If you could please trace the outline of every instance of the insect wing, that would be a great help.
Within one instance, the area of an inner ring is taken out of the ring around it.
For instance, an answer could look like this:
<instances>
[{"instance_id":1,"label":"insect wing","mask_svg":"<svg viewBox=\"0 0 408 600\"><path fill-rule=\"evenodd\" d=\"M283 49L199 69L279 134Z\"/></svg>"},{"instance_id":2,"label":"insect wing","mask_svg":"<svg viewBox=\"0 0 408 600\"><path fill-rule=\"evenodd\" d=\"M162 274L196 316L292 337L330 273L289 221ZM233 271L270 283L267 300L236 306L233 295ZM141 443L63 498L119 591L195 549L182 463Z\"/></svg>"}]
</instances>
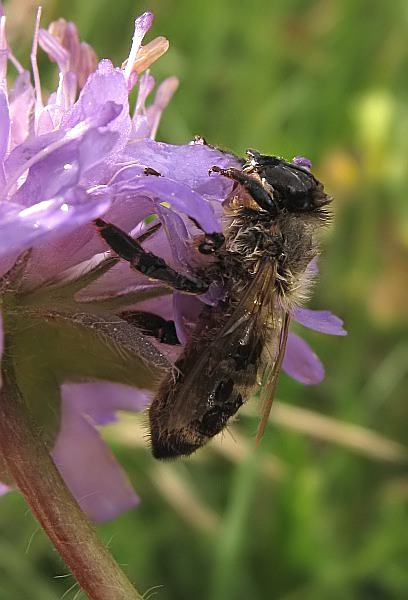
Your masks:
<instances>
[{"instance_id":1,"label":"insect wing","mask_svg":"<svg viewBox=\"0 0 408 600\"><path fill-rule=\"evenodd\" d=\"M252 282L244 292L242 298L215 337L200 352L198 358L181 373L182 379L169 416L169 427L177 429L198 418L208 409L212 387L223 381L224 372L238 388L247 388L248 369L254 368L252 386L256 383L256 372L259 366L266 331L275 292L276 265L269 260L262 263ZM225 365L230 365L227 373ZM241 364L237 357L243 358ZM231 416L235 411L231 410Z\"/></svg>"},{"instance_id":2,"label":"insect wing","mask_svg":"<svg viewBox=\"0 0 408 600\"><path fill-rule=\"evenodd\" d=\"M274 399L275 394L280 372L285 353L290 321L290 316L287 312L281 321L281 327L275 326L273 337L278 339L278 353L272 362L267 364L262 379L262 387L260 397L260 421L257 432L256 441L258 444L263 436L269 417ZM272 347L274 346L272 338Z\"/></svg>"}]
</instances>

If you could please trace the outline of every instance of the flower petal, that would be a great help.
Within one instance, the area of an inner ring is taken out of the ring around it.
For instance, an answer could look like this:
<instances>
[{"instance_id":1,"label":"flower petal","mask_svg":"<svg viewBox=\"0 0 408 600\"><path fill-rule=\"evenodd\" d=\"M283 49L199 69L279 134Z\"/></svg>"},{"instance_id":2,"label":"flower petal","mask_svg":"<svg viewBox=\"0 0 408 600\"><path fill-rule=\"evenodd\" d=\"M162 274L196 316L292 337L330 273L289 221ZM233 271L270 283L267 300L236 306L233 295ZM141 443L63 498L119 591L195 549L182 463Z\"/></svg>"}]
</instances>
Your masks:
<instances>
[{"instance_id":1,"label":"flower petal","mask_svg":"<svg viewBox=\"0 0 408 600\"><path fill-rule=\"evenodd\" d=\"M149 125L149 137L153 139L155 138L162 114L178 87L179 83L178 78L173 76L168 78L161 83L157 90L153 104L148 107L146 111L146 114Z\"/></svg>"},{"instance_id":2,"label":"flower petal","mask_svg":"<svg viewBox=\"0 0 408 600\"><path fill-rule=\"evenodd\" d=\"M61 429L53 453L55 462L70 490L93 521L98 522L109 520L136 505L139 501L124 473L101 438L93 423L113 417L112 411L121 408L138 410L144 405L146 398L140 390L118 385L102 384L67 384L62 386L62 410Z\"/></svg>"},{"instance_id":3,"label":"flower petal","mask_svg":"<svg viewBox=\"0 0 408 600\"><path fill-rule=\"evenodd\" d=\"M155 210L164 227L170 246L172 254L177 270L182 272L187 275L192 275L192 271L189 265L192 263L192 251L187 228L181 216L174 211L168 209L156 201L155 204Z\"/></svg>"},{"instance_id":4,"label":"flower petal","mask_svg":"<svg viewBox=\"0 0 408 600\"><path fill-rule=\"evenodd\" d=\"M48 55L51 60L57 63L60 72L64 74L68 71L70 55L67 49L63 47L59 40L47 30L41 28L39 29L38 40L40 46Z\"/></svg>"},{"instance_id":5,"label":"flower petal","mask_svg":"<svg viewBox=\"0 0 408 600\"><path fill-rule=\"evenodd\" d=\"M129 113L128 96L127 84L123 72L119 69L113 67L112 63L108 60L101 60L96 71L90 74L80 94L78 100L64 118L62 124L62 128L70 128L104 110L104 106L108 103L113 103L122 107L120 112L107 126L109 130L119 133L117 142L112 145L110 155L113 159L117 154L125 145L129 137L131 130L131 121Z\"/></svg>"},{"instance_id":6,"label":"flower petal","mask_svg":"<svg viewBox=\"0 0 408 600\"><path fill-rule=\"evenodd\" d=\"M24 71L17 76L9 97L10 106L11 128L11 149L20 144L28 137L30 129L30 117L32 114L35 100L33 87L30 80L30 75L28 71Z\"/></svg>"},{"instance_id":7,"label":"flower petal","mask_svg":"<svg viewBox=\"0 0 408 600\"><path fill-rule=\"evenodd\" d=\"M3 187L5 182L4 163L4 158L6 154L8 147L10 135L10 116L8 100L6 95L4 91L0 90L0 182Z\"/></svg>"},{"instance_id":8,"label":"flower petal","mask_svg":"<svg viewBox=\"0 0 408 600\"><path fill-rule=\"evenodd\" d=\"M224 177L209 176L209 169L215 165L224 168L231 166L240 167L237 158L207 145L199 144L190 144L178 146L155 141L148 139L144 139L128 146L123 154L123 158L131 163L153 168L164 177L183 183L205 197L217 199L222 202L231 190L233 185L231 181Z\"/></svg>"},{"instance_id":9,"label":"flower petal","mask_svg":"<svg viewBox=\"0 0 408 600\"><path fill-rule=\"evenodd\" d=\"M94 226L85 224L64 235L62 233L54 239L43 239L38 246L33 248L29 263L27 268L26 275L24 282L24 290L32 289L37 287L43 283L53 279L67 269L79 264L95 254L92 251L94 245L91 240L94 236Z\"/></svg>"},{"instance_id":10,"label":"flower petal","mask_svg":"<svg viewBox=\"0 0 408 600\"><path fill-rule=\"evenodd\" d=\"M147 176L143 176L138 178L134 178L131 184L135 194L142 196L148 196L159 199L170 203L170 208L188 215L197 221L204 230L210 233L221 231L221 225L219 221L216 217L212 205L202 196L186 185L164 177Z\"/></svg>"},{"instance_id":11,"label":"flower petal","mask_svg":"<svg viewBox=\"0 0 408 600\"><path fill-rule=\"evenodd\" d=\"M310 160L306 157L298 155L292 159L292 163L305 169L309 170L312 168L312 164Z\"/></svg>"},{"instance_id":12,"label":"flower petal","mask_svg":"<svg viewBox=\"0 0 408 600\"><path fill-rule=\"evenodd\" d=\"M293 319L302 325L310 329L323 333L342 336L347 335L347 331L343 327L343 321L338 317L334 315L329 311L323 310L314 310L303 308L295 308L292 313Z\"/></svg>"},{"instance_id":13,"label":"flower petal","mask_svg":"<svg viewBox=\"0 0 408 600\"><path fill-rule=\"evenodd\" d=\"M31 247L43 238L51 238L73 230L103 213L109 207L109 198L101 196L91 200L87 194L81 189L73 189L68 194L39 202L32 206L23 209L14 203L0 202L0 255L6 256L16 250L22 251Z\"/></svg>"},{"instance_id":14,"label":"flower petal","mask_svg":"<svg viewBox=\"0 0 408 600\"><path fill-rule=\"evenodd\" d=\"M202 304L197 297L179 293L180 292L174 292L173 296L174 316L174 320L176 328L177 336L181 343L185 344L190 337L198 317L203 308Z\"/></svg>"},{"instance_id":15,"label":"flower petal","mask_svg":"<svg viewBox=\"0 0 408 600\"><path fill-rule=\"evenodd\" d=\"M95 523L112 519L127 510L138 504L138 498L132 489L125 475L92 424L84 416L64 411L61 430L55 447L52 454L56 465L68 487L79 503L81 507Z\"/></svg>"},{"instance_id":16,"label":"flower petal","mask_svg":"<svg viewBox=\"0 0 408 600\"><path fill-rule=\"evenodd\" d=\"M317 384L323 380L325 373L323 365L308 343L292 332L289 331L285 355L282 366L283 370L290 376L301 383L306 385Z\"/></svg>"},{"instance_id":17,"label":"flower petal","mask_svg":"<svg viewBox=\"0 0 408 600\"><path fill-rule=\"evenodd\" d=\"M145 408L149 401L149 397L145 391L130 386L106 382L91 382L75 384L71 383L62 385L62 391L63 401L69 403L70 409L76 412L88 415L96 425L104 425L116 421L115 411L123 411L140 412Z\"/></svg>"}]
</instances>

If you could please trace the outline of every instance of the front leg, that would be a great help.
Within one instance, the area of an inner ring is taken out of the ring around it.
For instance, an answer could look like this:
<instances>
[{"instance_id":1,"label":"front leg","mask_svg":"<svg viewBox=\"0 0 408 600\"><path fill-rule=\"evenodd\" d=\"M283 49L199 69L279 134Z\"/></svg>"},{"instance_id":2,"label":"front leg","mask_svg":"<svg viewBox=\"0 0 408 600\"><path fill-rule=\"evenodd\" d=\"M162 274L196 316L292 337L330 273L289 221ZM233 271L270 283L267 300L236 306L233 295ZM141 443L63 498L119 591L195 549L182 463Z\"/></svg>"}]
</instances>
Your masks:
<instances>
[{"instance_id":1,"label":"front leg","mask_svg":"<svg viewBox=\"0 0 408 600\"><path fill-rule=\"evenodd\" d=\"M115 253L125 260L129 262L132 268L150 278L162 282L172 288L186 293L199 294L205 293L208 289L208 284L200 279L192 280L179 273L166 264L162 258L152 253L147 251L134 239L118 227L99 218L94 221L94 222L103 238Z\"/></svg>"},{"instance_id":2,"label":"front leg","mask_svg":"<svg viewBox=\"0 0 408 600\"><path fill-rule=\"evenodd\" d=\"M246 191L250 194L254 201L264 210L271 214L272 218L277 217L278 210L275 201L262 184L261 181L253 176L235 168L228 168L224 169L214 165L209 171L209 174L216 172L237 182L244 187Z\"/></svg>"},{"instance_id":3,"label":"front leg","mask_svg":"<svg viewBox=\"0 0 408 600\"><path fill-rule=\"evenodd\" d=\"M129 311L122 311L119 315L120 317L135 327L144 334L152 337L164 344L171 345L181 345L177 335L175 324L173 320L167 320L156 314L144 311Z\"/></svg>"}]
</instances>

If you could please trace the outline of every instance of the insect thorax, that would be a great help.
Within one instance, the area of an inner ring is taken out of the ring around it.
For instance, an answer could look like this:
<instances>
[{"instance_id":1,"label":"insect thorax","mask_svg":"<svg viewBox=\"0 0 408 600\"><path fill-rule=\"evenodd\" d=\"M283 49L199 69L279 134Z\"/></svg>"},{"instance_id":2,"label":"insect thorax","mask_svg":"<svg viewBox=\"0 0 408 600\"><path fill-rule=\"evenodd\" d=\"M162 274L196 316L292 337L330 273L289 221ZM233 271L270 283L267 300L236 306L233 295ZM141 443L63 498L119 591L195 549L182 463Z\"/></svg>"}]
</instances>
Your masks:
<instances>
[{"instance_id":1,"label":"insect thorax","mask_svg":"<svg viewBox=\"0 0 408 600\"><path fill-rule=\"evenodd\" d=\"M258 271L263 261L269 261L276 266L276 293L281 302L289 308L304 300L312 282L312 275L308 268L309 263L318 255L317 232L324 223L321 215L299 215L282 211L275 220L265 211L241 206L231 211L228 217L229 223L226 228L226 240L224 257L223 278L232 295L238 300L240 295Z\"/></svg>"}]
</instances>

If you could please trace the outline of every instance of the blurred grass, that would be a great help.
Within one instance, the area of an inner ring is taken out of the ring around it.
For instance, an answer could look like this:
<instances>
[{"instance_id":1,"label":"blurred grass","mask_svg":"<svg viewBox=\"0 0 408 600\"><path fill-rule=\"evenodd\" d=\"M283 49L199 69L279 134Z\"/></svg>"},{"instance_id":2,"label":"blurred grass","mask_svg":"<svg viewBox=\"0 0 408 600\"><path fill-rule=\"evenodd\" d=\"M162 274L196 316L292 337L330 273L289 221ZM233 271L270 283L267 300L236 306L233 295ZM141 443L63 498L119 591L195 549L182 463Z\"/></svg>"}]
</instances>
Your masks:
<instances>
[{"instance_id":1,"label":"blurred grass","mask_svg":"<svg viewBox=\"0 0 408 600\"><path fill-rule=\"evenodd\" d=\"M150 7L157 14L152 36L163 34L171 40L170 52L153 67L158 80L175 73L181 80L180 88L165 114L158 138L180 144L196 134L241 154L248 147L289 157L300 153L312 158L316 171L335 198L335 226L325 235L320 282L311 306L330 309L344 318L350 335L336 339L310 332L304 334L325 362L327 377L319 387L302 387L283 375L277 396L287 404L275 405L276 424L271 425L259 449L253 453L256 418L247 412L240 417L235 440L227 433L220 454L218 442L188 461L158 466L135 440L141 427L139 421L108 435L142 499L141 507L100 528L101 535L132 579L150 598L212 600L396 600L408 598L408 480L403 448L407 448L408 218L408 7L405 0L256 0L253 4L210 0L203 3L169 0L130 2L44 0L44 24L60 15L78 22L82 38L93 44L99 55L112 57L118 65L127 55L134 16ZM44 600L61 597L74 581L54 578L66 572L19 497L14 493L0 501L0 600ZM33 21L32 2L12 0L5 2L19 57L26 65ZM379 455L385 438L401 446L388 446L401 458L390 461ZM309 416L320 426L320 436L307 427ZM353 442L357 431L361 435L359 452ZM74 598L78 590L74 587L64 598Z\"/></svg>"}]
</instances>

